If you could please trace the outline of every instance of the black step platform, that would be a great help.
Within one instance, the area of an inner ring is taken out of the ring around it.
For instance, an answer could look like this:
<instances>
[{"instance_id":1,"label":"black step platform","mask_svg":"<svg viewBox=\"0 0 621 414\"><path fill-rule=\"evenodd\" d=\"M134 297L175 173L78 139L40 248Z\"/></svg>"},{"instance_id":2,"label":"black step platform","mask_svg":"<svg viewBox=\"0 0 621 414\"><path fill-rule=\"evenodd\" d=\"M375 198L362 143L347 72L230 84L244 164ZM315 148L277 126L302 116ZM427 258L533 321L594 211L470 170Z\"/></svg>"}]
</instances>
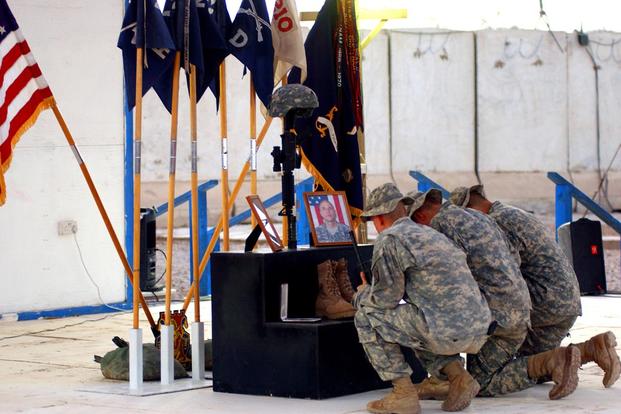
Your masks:
<instances>
[{"instance_id":1,"label":"black step platform","mask_svg":"<svg viewBox=\"0 0 621 414\"><path fill-rule=\"evenodd\" d=\"M354 288L360 283L354 253L351 247L325 247L273 253L212 253L212 304L214 360L213 376L214 391L261 395L321 399L389 387L389 383L382 382L367 360L363 349L359 342L352 318L342 320L307 323L281 322L280 317L280 291L282 282L289 284L289 317L314 317L314 304L318 291L317 264L329 259L346 258ZM420 381L426 374L415 359L410 356L415 370L414 379ZM361 246L362 260L370 260L373 246Z\"/></svg>"}]
</instances>

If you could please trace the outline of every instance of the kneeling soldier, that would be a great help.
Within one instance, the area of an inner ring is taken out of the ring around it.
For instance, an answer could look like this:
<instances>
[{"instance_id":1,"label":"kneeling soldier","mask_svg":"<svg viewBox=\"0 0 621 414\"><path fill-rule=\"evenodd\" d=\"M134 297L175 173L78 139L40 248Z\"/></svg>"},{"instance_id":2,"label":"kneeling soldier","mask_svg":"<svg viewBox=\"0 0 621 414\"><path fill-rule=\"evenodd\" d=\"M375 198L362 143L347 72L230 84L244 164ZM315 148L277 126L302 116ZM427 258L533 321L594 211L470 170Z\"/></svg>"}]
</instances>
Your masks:
<instances>
[{"instance_id":1,"label":"kneeling soldier","mask_svg":"<svg viewBox=\"0 0 621 414\"><path fill-rule=\"evenodd\" d=\"M531 355L557 348L568 334L576 319L581 313L580 294L577 278L569 261L546 227L533 214L497 201L492 202L487 199L482 185L476 185L469 188L459 187L452 192L450 199L452 203L463 208L475 209L487 215L494 220L503 231L520 260L520 271L529 289L533 307L530 315L531 328L525 341L519 351L519 355ZM617 342L614 334L610 331L597 335L585 343L574 344L581 350L581 363L596 362L605 372L603 383L606 388L612 386L619 378L621 371L621 364L615 349Z\"/></svg>"},{"instance_id":2,"label":"kneeling soldier","mask_svg":"<svg viewBox=\"0 0 621 414\"><path fill-rule=\"evenodd\" d=\"M445 411L457 411L466 408L479 390L479 385L464 368L463 361L458 354L464 352L476 353L485 341L491 320L489 308L467 266L465 254L443 235L427 227L416 224L407 217L404 203L409 204L412 200L404 197L393 184L389 183L376 188L370 195L363 216L372 221L380 234L375 242L372 261L372 280L370 285L365 283L359 286L353 300L356 309L355 322L360 340L372 365L382 379L393 383L393 391L382 399L368 403L367 409L374 413L420 413L420 408L416 390L410 379L412 371L400 349L400 345L411 348L428 372L449 382L448 395L442 406Z\"/></svg>"},{"instance_id":3,"label":"kneeling soldier","mask_svg":"<svg viewBox=\"0 0 621 414\"><path fill-rule=\"evenodd\" d=\"M472 274L486 298L493 316L499 326L487 342L476 355L468 355L468 370L481 385L480 396L493 396L522 390L531 387L539 379L551 377L555 384L549 394L550 399L559 399L575 391L578 380L577 372L580 360L580 352L577 347L559 348L525 358L514 359L526 337L530 321L531 302L528 289L519 269L516 257L512 255L504 235L493 220L478 211L456 207L448 202L443 204L440 190L433 189L426 192L413 194L414 201L408 213L414 221L430 226L442 233L465 251Z\"/></svg>"}]
</instances>

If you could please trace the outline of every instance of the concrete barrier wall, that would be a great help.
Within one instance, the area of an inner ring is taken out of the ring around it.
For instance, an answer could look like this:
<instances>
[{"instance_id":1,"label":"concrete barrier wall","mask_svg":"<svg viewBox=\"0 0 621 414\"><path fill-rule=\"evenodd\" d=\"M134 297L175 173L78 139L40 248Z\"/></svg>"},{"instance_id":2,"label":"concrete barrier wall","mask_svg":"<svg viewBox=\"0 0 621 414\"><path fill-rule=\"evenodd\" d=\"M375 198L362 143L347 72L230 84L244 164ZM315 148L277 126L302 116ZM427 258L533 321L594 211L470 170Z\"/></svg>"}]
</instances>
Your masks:
<instances>
[{"instance_id":1,"label":"concrete barrier wall","mask_svg":"<svg viewBox=\"0 0 621 414\"><path fill-rule=\"evenodd\" d=\"M398 172L414 169L437 171L467 171L473 169L474 155L474 46L472 33L434 34L399 32L390 32L391 44L391 66L392 150L393 170Z\"/></svg>"}]
</instances>

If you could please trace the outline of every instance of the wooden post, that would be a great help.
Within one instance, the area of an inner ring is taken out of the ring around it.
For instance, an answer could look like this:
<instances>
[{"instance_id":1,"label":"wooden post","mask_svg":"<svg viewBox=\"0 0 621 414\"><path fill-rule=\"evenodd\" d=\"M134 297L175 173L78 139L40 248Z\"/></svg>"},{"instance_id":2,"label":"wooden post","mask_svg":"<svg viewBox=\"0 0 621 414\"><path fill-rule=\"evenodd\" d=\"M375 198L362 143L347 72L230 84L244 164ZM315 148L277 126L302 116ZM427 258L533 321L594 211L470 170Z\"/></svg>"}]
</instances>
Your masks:
<instances>
[{"instance_id":1,"label":"wooden post","mask_svg":"<svg viewBox=\"0 0 621 414\"><path fill-rule=\"evenodd\" d=\"M224 59L219 68L219 113L220 125L221 147L221 165L222 163L221 178L222 218L223 222L223 251L229 251L230 247L229 234L229 213L230 207L228 203L229 194L228 193L228 150L227 111L226 88L226 65Z\"/></svg>"},{"instance_id":2,"label":"wooden post","mask_svg":"<svg viewBox=\"0 0 621 414\"><path fill-rule=\"evenodd\" d=\"M200 277L198 257L199 253L198 244L198 187L197 164L198 160L197 149L197 130L196 107L196 67L190 64L190 114L192 157L191 188L191 202L192 224L192 242L193 278L194 306L195 314L195 322L200 322L200 296L199 281Z\"/></svg>"},{"instance_id":3,"label":"wooden post","mask_svg":"<svg viewBox=\"0 0 621 414\"><path fill-rule=\"evenodd\" d=\"M141 141L142 101L143 49L139 47L136 51L136 70L135 113L134 144L134 192L133 215L134 222L133 247L133 329L139 329L139 318L138 314L139 310L140 274L140 218L141 182Z\"/></svg>"},{"instance_id":4,"label":"wooden post","mask_svg":"<svg viewBox=\"0 0 621 414\"><path fill-rule=\"evenodd\" d=\"M171 303L172 271L173 245L174 215L175 182L176 172L177 126L178 128L178 101L180 64L181 52L176 51L173 70L172 91L172 103L170 133L170 150L169 173L168 203L167 220L166 272L165 287L165 325L169 327L171 320Z\"/></svg>"},{"instance_id":5,"label":"wooden post","mask_svg":"<svg viewBox=\"0 0 621 414\"><path fill-rule=\"evenodd\" d=\"M249 107L250 135L250 151L251 173L251 183L250 194L257 194L257 172L256 174L257 164L256 127L256 96L253 79L251 75L250 82L250 103ZM251 219L253 229L257 224L255 217L252 214Z\"/></svg>"},{"instance_id":6,"label":"wooden post","mask_svg":"<svg viewBox=\"0 0 621 414\"><path fill-rule=\"evenodd\" d=\"M288 231L288 219L286 215L282 215L282 232L283 238L282 236L283 245L287 246L288 244L288 240L289 236ZM284 77L281 79L281 83L284 87L287 83L287 76L282 76ZM282 119L282 133L286 132L285 131L284 116Z\"/></svg>"}]
</instances>

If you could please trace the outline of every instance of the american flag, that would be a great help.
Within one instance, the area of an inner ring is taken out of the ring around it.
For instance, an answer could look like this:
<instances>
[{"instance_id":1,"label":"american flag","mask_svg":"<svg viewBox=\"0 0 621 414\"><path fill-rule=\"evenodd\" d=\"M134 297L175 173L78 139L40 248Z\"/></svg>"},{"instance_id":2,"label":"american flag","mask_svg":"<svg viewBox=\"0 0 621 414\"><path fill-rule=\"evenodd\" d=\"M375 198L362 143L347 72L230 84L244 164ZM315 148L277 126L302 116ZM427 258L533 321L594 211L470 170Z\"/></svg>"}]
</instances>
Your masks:
<instances>
[{"instance_id":1,"label":"american flag","mask_svg":"<svg viewBox=\"0 0 621 414\"><path fill-rule=\"evenodd\" d=\"M40 112L52 105L53 99L51 91L41 72L19 27L5 0L0 0L0 156L0 206L4 204L6 197L4 174L8 169L12 158L12 151L22 135L36 120Z\"/></svg>"},{"instance_id":2,"label":"american flag","mask_svg":"<svg viewBox=\"0 0 621 414\"><path fill-rule=\"evenodd\" d=\"M308 201L312 217L312 221L317 226L323 224L323 220L320 214L320 203L325 200L331 203L335 209L337 218L337 221L343 224L347 224L350 222L345 217L347 213L347 208L345 205L345 195L329 195L323 194L321 195L308 195Z\"/></svg>"}]
</instances>

